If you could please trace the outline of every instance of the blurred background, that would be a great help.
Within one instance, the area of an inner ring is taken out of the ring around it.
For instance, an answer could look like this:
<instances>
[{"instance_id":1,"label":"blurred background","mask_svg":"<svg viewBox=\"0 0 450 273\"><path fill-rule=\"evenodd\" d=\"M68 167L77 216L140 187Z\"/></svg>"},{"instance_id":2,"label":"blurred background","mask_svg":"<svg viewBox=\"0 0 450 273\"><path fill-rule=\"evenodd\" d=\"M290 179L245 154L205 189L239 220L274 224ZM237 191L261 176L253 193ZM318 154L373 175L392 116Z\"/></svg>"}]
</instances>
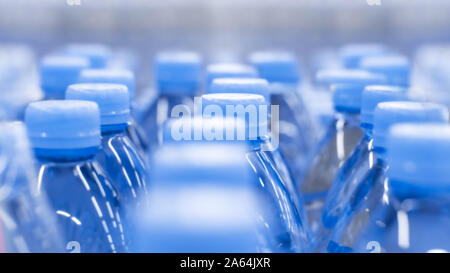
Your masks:
<instances>
[{"instance_id":1,"label":"blurred background","mask_svg":"<svg viewBox=\"0 0 450 273\"><path fill-rule=\"evenodd\" d=\"M244 0L68 0L0 0L0 42L18 42L30 44L39 56L70 42L95 42L104 43L117 48L125 47L138 54L137 73L139 84L143 85L149 82L151 58L157 50L171 48L193 49L202 52L206 61L240 60L248 51L257 49L280 48L292 50L298 54L305 67L318 49L335 48L344 44L354 42L382 42L400 50L404 54L411 56L420 45L448 41L450 37L450 1L443 0Z\"/></svg>"}]
</instances>

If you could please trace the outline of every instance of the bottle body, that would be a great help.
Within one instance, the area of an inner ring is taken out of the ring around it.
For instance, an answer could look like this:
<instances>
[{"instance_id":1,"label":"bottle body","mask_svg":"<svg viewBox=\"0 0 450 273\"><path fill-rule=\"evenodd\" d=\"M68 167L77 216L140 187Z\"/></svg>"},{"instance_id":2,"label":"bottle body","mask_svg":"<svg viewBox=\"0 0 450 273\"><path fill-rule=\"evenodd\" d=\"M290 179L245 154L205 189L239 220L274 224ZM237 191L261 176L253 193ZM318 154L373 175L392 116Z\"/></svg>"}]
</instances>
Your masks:
<instances>
[{"instance_id":1,"label":"bottle body","mask_svg":"<svg viewBox=\"0 0 450 273\"><path fill-rule=\"evenodd\" d=\"M272 247L272 252L308 252L310 248L309 241L309 229L306 220L302 200L299 200L294 191L294 186L291 179L286 176L288 174L279 171L288 169L279 165L284 165L278 151L263 151L259 145L255 145L247 153L246 157L253 170L256 177L256 184L258 193L257 198L263 205L267 214L264 218L268 223L270 230L266 231L273 236L275 242Z\"/></svg>"},{"instance_id":2,"label":"bottle body","mask_svg":"<svg viewBox=\"0 0 450 273\"><path fill-rule=\"evenodd\" d=\"M295 90L279 90L271 94L271 105L279 105L279 121L278 125L279 135L279 142L280 150L287 163L295 181L299 181L303 174L307 158L316 142L315 127L311 117L308 112L302 100L301 96L297 93L296 86L287 86L273 87L272 85L272 89L279 88L290 88Z\"/></svg>"},{"instance_id":3,"label":"bottle body","mask_svg":"<svg viewBox=\"0 0 450 273\"><path fill-rule=\"evenodd\" d=\"M316 148L317 150L312 153L312 157L308 160L309 164L307 168L304 176L297 188L304 197L306 204L306 213L313 233L316 233L320 227L323 204L326 196L340 167L345 161L358 143L363 138L363 133L360 127L359 115L355 114L340 114L339 112L329 126L326 133Z\"/></svg>"},{"instance_id":4,"label":"bottle body","mask_svg":"<svg viewBox=\"0 0 450 273\"><path fill-rule=\"evenodd\" d=\"M362 233L375 214L378 207L384 206L389 193L388 190L388 180L387 176L388 166L382 160L377 160L377 163L369 171L353 191L348 204L342 208L342 216L338 219L327 246L326 251L331 252L353 252L354 248Z\"/></svg>"},{"instance_id":5,"label":"bottle body","mask_svg":"<svg viewBox=\"0 0 450 273\"><path fill-rule=\"evenodd\" d=\"M39 160L38 165L38 191L48 196L50 206L56 216L58 226L61 231L64 245L69 252L76 252L91 253L95 252L108 253L125 251L126 247L122 232L123 228L121 222L118 197L117 193L111 184L104 175L98 163L91 158L82 158L78 161L60 162Z\"/></svg>"}]
</instances>

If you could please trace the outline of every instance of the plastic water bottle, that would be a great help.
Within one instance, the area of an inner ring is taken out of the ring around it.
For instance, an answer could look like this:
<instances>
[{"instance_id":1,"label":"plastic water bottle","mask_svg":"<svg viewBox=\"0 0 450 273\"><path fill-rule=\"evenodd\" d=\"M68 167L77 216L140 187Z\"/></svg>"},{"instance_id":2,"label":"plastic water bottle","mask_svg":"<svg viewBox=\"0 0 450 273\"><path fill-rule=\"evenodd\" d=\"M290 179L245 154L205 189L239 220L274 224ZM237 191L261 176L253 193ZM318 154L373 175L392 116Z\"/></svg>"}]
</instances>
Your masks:
<instances>
[{"instance_id":1,"label":"plastic water bottle","mask_svg":"<svg viewBox=\"0 0 450 273\"><path fill-rule=\"evenodd\" d=\"M407 93L404 88L379 85L381 86L367 86L364 91L362 96L361 117L361 127L364 132L364 136L340 168L330 188L324 203L322 214L322 230L319 232L316 244L317 249L322 249L326 248L328 237L339 219L351 206L351 201L357 188L366 181L367 174L373 170L375 163L374 164L373 138L372 134L374 114L375 108L379 103L389 101L399 101L407 99Z\"/></svg>"},{"instance_id":2,"label":"plastic water bottle","mask_svg":"<svg viewBox=\"0 0 450 273\"><path fill-rule=\"evenodd\" d=\"M269 82L270 104L279 106L279 119L274 117L274 121L280 121L275 126L279 131L280 150L293 174L295 181L299 181L303 175L307 158L316 143L317 131L312 116L308 113L308 109L305 105L300 92L300 68L295 56L287 52L268 51L264 52L256 52L250 55L250 62L256 67L260 77L265 78Z\"/></svg>"},{"instance_id":3,"label":"plastic water bottle","mask_svg":"<svg viewBox=\"0 0 450 273\"><path fill-rule=\"evenodd\" d=\"M244 64L236 63L214 63L216 64L211 64L207 66L206 71L206 91L207 93L214 79L227 78L257 78L258 74L256 70L252 67Z\"/></svg>"},{"instance_id":4,"label":"plastic water bottle","mask_svg":"<svg viewBox=\"0 0 450 273\"><path fill-rule=\"evenodd\" d=\"M151 139L155 139L160 143L162 140L162 133L161 129L165 121L171 117L171 112L176 105L182 105L185 111L192 113L193 107L193 98L200 90L201 86L203 65L201 56L195 52L185 51L167 51L158 53L155 58L153 66L155 85L157 96L155 103L151 104L143 116L146 117L140 122Z\"/></svg>"},{"instance_id":5,"label":"plastic water bottle","mask_svg":"<svg viewBox=\"0 0 450 273\"><path fill-rule=\"evenodd\" d=\"M120 219L118 194L107 178L99 164L94 158L99 149L101 143L100 132L100 114L97 104L93 102L68 100L50 100L31 103L28 107L25 114L25 121L32 147L37 160L37 167L38 171L37 186L38 192L47 195L51 209L57 218L57 225L61 231L63 243L69 252L120 252L125 250L122 228Z\"/></svg>"},{"instance_id":6,"label":"plastic water bottle","mask_svg":"<svg viewBox=\"0 0 450 273\"><path fill-rule=\"evenodd\" d=\"M69 44L61 49L62 54L65 54L71 56L78 56L87 58L90 62L90 68L96 69L105 68L108 64L108 63L112 56L112 50L108 47L104 45L100 44Z\"/></svg>"},{"instance_id":7,"label":"plastic water bottle","mask_svg":"<svg viewBox=\"0 0 450 273\"><path fill-rule=\"evenodd\" d=\"M450 225L450 184L448 172L448 159L450 132L448 125L404 124L406 125L397 125L392 128L388 144L388 161L390 166L389 173L388 190L383 196L386 201L377 203L377 207L372 216L365 226L355 246L355 252L424 252L433 253L450 251L450 238L447 233Z\"/></svg>"},{"instance_id":8,"label":"plastic water bottle","mask_svg":"<svg viewBox=\"0 0 450 273\"><path fill-rule=\"evenodd\" d=\"M411 65L409 61L405 56L399 55L386 55L388 56L367 57L363 58L360 63L360 68L374 73L380 74L385 76L386 80L386 84L397 86L408 87L410 86Z\"/></svg>"},{"instance_id":9,"label":"plastic water bottle","mask_svg":"<svg viewBox=\"0 0 450 273\"><path fill-rule=\"evenodd\" d=\"M313 233L317 232L320 226L322 209L324 200L340 167L345 161L356 146L363 137L363 133L360 127L360 113L362 93L366 85L382 84L384 80L383 77L361 70L334 70L330 71L320 71L317 76L318 80L327 83L333 84L333 102L336 113L334 118L327 131L308 160L309 165L306 169L304 177L296 187L305 200L308 217Z\"/></svg>"},{"instance_id":10,"label":"plastic water bottle","mask_svg":"<svg viewBox=\"0 0 450 273\"><path fill-rule=\"evenodd\" d=\"M136 147L131 141L126 134L126 130L130 114L129 99L129 95L126 86L117 84L75 84L69 86L66 95L66 99L73 100L86 100L96 102L100 108L101 121L102 147L95 157L95 159L106 173L110 179L113 186L118 192L120 199L121 208L136 206L137 210L139 201L146 193L146 184L148 183L146 162L137 151ZM128 219L122 219L123 226L128 226ZM121 213L127 217L125 212Z\"/></svg>"},{"instance_id":11,"label":"plastic water bottle","mask_svg":"<svg viewBox=\"0 0 450 273\"><path fill-rule=\"evenodd\" d=\"M55 55L50 55L43 58L40 65L40 85L44 93L46 99L63 99L65 95L66 90L69 85L77 82L79 75L82 70L90 67L89 59L77 56Z\"/></svg>"},{"instance_id":12,"label":"plastic water bottle","mask_svg":"<svg viewBox=\"0 0 450 273\"><path fill-rule=\"evenodd\" d=\"M0 252L59 252L63 250L63 246L56 224L55 214L50 209L45 195L37 193L37 181L32 158L25 129L22 123L15 122L13 123L0 123L0 160L2 162L0 172Z\"/></svg>"},{"instance_id":13,"label":"plastic water bottle","mask_svg":"<svg viewBox=\"0 0 450 273\"><path fill-rule=\"evenodd\" d=\"M256 196L261 193L254 187L258 183L252 175L245 156L246 148L242 143L227 144L223 143L205 143L198 141L165 144L154 153L152 163L153 171L151 175L152 182L149 194L149 204L146 210L136 211L135 233L139 238L134 245L133 251L140 252L265 252L279 249L271 247L275 240L268 235L273 235L264 223L271 224L273 219L267 219L257 204Z\"/></svg>"},{"instance_id":14,"label":"plastic water bottle","mask_svg":"<svg viewBox=\"0 0 450 273\"><path fill-rule=\"evenodd\" d=\"M360 67L360 61L365 57L378 56L382 56L390 53L390 50L385 46L381 44L349 44L340 48L338 54L344 67L348 69L355 69Z\"/></svg>"},{"instance_id":15,"label":"plastic water bottle","mask_svg":"<svg viewBox=\"0 0 450 273\"><path fill-rule=\"evenodd\" d=\"M292 226L288 225L282 229L284 235L280 235L280 247L279 251L299 251L301 252L309 250L309 232L303 207L303 201L300 196L296 195L292 178L284 160L276 146L277 144L267 131L267 125L268 107L263 96L254 94L217 93L215 94L207 94L202 96L202 107L203 119L211 118L213 112L219 117L225 113L227 118L234 118L234 114L241 118L245 118L245 134L238 134L235 136L245 141L249 148L246 157L261 184L267 192L268 198L272 199L274 214L285 219L288 219ZM222 139L229 139L226 134Z\"/></svg>"},{"instance_id":16,"label":"plastic water bottle","mask_svg":"<svg viewBox=\"0 0 450 273\"><path fill-rule=\"evenodd\" d=\"M389 190L387 176L390 166L390 162L386 155L389 155L390 151L387 143L389 143L389 128L398 123L406 122L425 123L440 123L444 124L448 123L448 110L443 106L429 103L411 102L384 102L378 104L374 114L373 143L372 163L369 172L365 174L362 181L357 184L355 188L351 189L352 193L346 206L343 206L341 216L336 224L327 248L328 252L348 252L353 251L356 242L368 221L373 214L375 209L382 204L389 201L386 196Z\"/></svg>"},{"instance_id":17,"label":"plastic water bottle","mask_svg":"<svg viewBox=\"0 0 450 273\"><path fill-rule=\"evenodd\" d=\"M138 125L133 116L133 107L135 96L136 85L135 80L135 76L131 71L123 69L86 69L81 71L80 75L78 79L78 83L93 83L116 84L121 84L127 86L130 99L129 98L131 112L130 119L128 123L126 130L128 136L143 157L145 156L149 149L149 142L146 135L145 131Z\"/></svg>"},{"instance_id":18,"label":"plastic water bottle","mask_svg":"<svg viewBox=\"0 0 450 273\"><path fill-rule=\"evenodd\" d=\"M219 78L213 80L208 93L214 94L215 93L219 94L224 93L247 94L254 94L263 96L266 102L270 100L270 93L267 80L259 78ZM272 154L273 159L277 165L277 168L284 180L291 181L289 184L295 185L295 181L293 176L292 171L285 158L281 153L279 148L280 142L279 144L280 139L278 135L279 130L277 128L278 124L272 117L271 124L272 134L271 142L276 144L276 146L270 148L277 151Z\"/></svg>"}]
</instances>

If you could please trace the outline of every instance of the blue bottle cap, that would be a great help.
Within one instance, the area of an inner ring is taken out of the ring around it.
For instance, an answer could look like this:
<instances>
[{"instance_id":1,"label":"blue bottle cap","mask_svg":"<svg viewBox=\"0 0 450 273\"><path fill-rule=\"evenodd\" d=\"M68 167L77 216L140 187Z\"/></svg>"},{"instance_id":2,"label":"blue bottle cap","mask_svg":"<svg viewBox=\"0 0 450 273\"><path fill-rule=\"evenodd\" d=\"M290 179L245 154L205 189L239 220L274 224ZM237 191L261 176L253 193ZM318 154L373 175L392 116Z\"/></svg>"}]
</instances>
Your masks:
<instances>
[{"instance_id":1,"label":"blue bottle cap","mask_svg":"<svg viewBox=\"0 0 450 273\"><path fill-rule=\"evenodd\" d=\"M96 147L100 146L100 114L99 109L96 103L88 101L68 100L50 100L36 102L29 104L25 113L25 122L32 147L36 149L60 149L64 150L77 149Z\"/></svg>"},{"instance_id":2,"label":"blue bottle cap","mask_svg":"<svg viewBox=\"0 0 450 273\"><path fill-rule=\"evenodd\" d=\"M378 44L350 44L342 47L339 51L339 55L344 67L353 69L359 67L361 59L365 57L372 56L379 56L387 53L388 49L384 45Z\"/></svg>"},{"instance_id":3,"label":"blue bottle cap","mask_svg":"<svg viewBox=\"0 0 450 273\"><path fill-rule=\"evenodd\" d=\"M209 87L213 80L219 78L257 78L257 71L253 67L246 65L238 63L218 63L216 64L212 64L207 66L206 72L206 76L207 86Z\"/></svg>"},{"instance_id":4,"label":"blue bottle cap","mask_svg":"<svg viewBox=\"0 0 450 273\"><path fill-rule=\"evenodd\" d=\"M131 102L133 101L135 94L135 78L134 73L128 70L116 69L86 69L81 71L80 75L78 79L78 83L93 83L116 84L121 84L127 86Z\"/></svg>"},{"instance_id":5,"label":"blue bottle cap","mask_svg":"<svg viewBox=\"0 0 450 273\"><path fill-rule=\"evenodd\" d=\"M71 100L84 100L96 102L99 107L101 118L102 130L103 126L125 124L128 122L130 114L130 107L128 90L125 85L117 84L73 84L68 87L66 94L66 99Z\"/></svg>"},{"instance_id":6,"label":"blue bottle cap","mask_svg":"<svg viewBox=\"0 0 450 273\"><path fill-rule=\"evenodd\" d=\"M111 49L104 45L98 44L70 44L63 48L63 53L70 55L76 56L87 57L90 61L90 67L96 69L101 68L105 68L108 62L111 57L112 53Z\"/></svg>"},{"instance_id":7,"label":"blue bottle cap","mask_svg":"<svg viewBox=\"0 0 450 273\"><path fill-rule=\"evenodd\" d=\"M84 69L89 68L90 63L88 59L83 57L56 55L49 55L51 56L44 57L40 65L40 71L41 87L45 94L46 98L51 99L63 99L64 97L67 86L71 84L76 83L80 73Z\"/></svg>"},{"instance_id":8,"label":"blue bottle cap","mask_svg":"<svg viewBox=\"0 0 450 273\"><path fill-rule=\"evenodd\" d=\"M300 80L300 70L298 62L295 56L289 52L283 51L261 51L250 54L249 58L249 62L257 69L259 76L266 79L270 82L287 83L292 83L297 84Z\"/></svg>"},{"instance_id":9,"label":"blue bottle cap","mask_svg":"<svg viewBox=\"0 0 450 273\"><path fill-rule=\"evenodd\" d=\"M363 92L362 98L361 115L361 123L362 127L371 130L373 127L374 112L377 105L382 102L395 101L403 101L407 100L407 90L404 88L395 86L383 85L370 85L372 86L367 86Z\"/></svg>"},{"instance_id":10,"label":"blue bottle cap","mask_svg":"<svg viewBox=\"0 0 450 273\"><path fill-rule=\"evenodd\" d=\"M196 93L201 85L202 73L202 59L200 55L194 52L184 51L165 51L167 52L162 52L157 55L154 62L154 71L156 79L156 85L159 92L166 94L181 94L192 95Z\"/></svg>"},{"instance_id":11,"label":"blue bottle cap","mask_svg":"<svg viewBox=\"0 0 450 273\"><path fill-rule=\"evenodd\" d=\"M267 135L268 131L268 124L269 108L265 99L263 96L255 94L241 93L216 93L214 94L208 94L202 95L202 115L204 119L215 117L230 119L237 119L234 117L245 119L245 126L247 131L245 135L245 140L256 140Z\"/></svg>"},{"instance_id":12,"label":"blue bottle cap","mask_svg":"<svg viewBox=\"0 0 450 273\"><path fill-rule=\"evenodd\" d=\"M374 125L373 130L374 148L385 151L388 138L389 129L393 125L399 123L411 122L416 123L448 123L449 117L449 113L447 107L438 104L418 102L399 101L397 102L383 102L378 104L374 113Z\"/></svg>"},{"instance_id":13,"label":"blue bottle cap","mask_svg":"<svg viewBox=\"0 0 450 273\"><path fill-rule=\"evenodd\" d=\"M213 80L208 93L242 93L255 94L262 95L267 101L269 98L269 86L267 80L260 78L219 78Z\"/></svg>"},{"instance_id":14,"label":"blue bottle cap","mask_svg":"<svg viewBox=\"0 0 450 273\"><path fill-rule=\"evenodd\" d=\"M384 76L375 74L362 70L345 70L339 69L337 70L322 70L317 73L317 81L321 83L331 85L333 92L333 102L335 110L339 112L359 113L361 109L362 97L362 93L366 85L384 84L385 80Z\"/></svg>"},{"instance_id":15,"label":"blue bottle cap","mask_svg":"<svg viewBox=\"0 0 450 273\"><path fill-rule=\"evenodd\" d=\"M409 61L406 57L399 55L389 55L385 56L366 57L361 60L360 68L375 73L383 74L386 78L387 84L392 85L405 86L409 86L410 81L411 65Z\"/></svg>"},{"instance_id":16,"label":"blue bottle cap","mask_svg":"<svg viewBox=\"0 0 450 273\"><path fill-rule=\"evenodd\" d=\"M390 186L394 194L406 198L413 198L417 196L423 196L439 194L444 194L448 195L450 192L450 129L449 125L440 123L436 124L431 123L427 124L407 123L393 125L390 130L389 139L387 145L387 154L390 167L389 172L389 179Z\"/></svg>"}]
</instances>

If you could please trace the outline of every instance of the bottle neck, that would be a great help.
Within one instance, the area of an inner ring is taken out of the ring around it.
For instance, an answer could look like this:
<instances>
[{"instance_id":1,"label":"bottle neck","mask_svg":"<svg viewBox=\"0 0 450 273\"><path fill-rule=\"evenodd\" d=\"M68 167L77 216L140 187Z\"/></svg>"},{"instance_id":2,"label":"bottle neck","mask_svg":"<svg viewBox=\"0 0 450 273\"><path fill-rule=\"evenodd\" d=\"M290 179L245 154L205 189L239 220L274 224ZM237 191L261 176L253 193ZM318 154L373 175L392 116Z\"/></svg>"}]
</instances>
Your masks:
<instances>
[{"instance_id":1,"label":"bottle neck","mask_svg":"<svg viewBox=\"0 0 450 273\"><path fill-rule=\"evenodd\" d=\"M38 148L34 148L34 153L36 157L39 161L46 162L55 162L62 163L83 161L92 159L98 151L100 147L85 147L87 148L65 149L58 149Z\"/></svg>"},{"instance_id":2,"label":"bottle neck","mask_svg":"<svg viewBox=\"0 0 450 273\"><path fill-rule=\"evenodd\" d=\"M117 124L101 125L101 131L102 137L107 136L119 134L125 131L128 126L128 124L126 123L120 123L122 124Z\"/></svg>"},{"instance_id":3,"label":"bottle neck","mask_svg":"<svg viewBox=\"0 0 450 273\"><path fill-rule=\"evenodd\" d=\"M361 122L360 121L360 115L359 113L345 112L337 112L335 113L335 117L338 121L339 120L345 121L350 127L356 126L360 126Z\"/></svg>"}]
</instances>

